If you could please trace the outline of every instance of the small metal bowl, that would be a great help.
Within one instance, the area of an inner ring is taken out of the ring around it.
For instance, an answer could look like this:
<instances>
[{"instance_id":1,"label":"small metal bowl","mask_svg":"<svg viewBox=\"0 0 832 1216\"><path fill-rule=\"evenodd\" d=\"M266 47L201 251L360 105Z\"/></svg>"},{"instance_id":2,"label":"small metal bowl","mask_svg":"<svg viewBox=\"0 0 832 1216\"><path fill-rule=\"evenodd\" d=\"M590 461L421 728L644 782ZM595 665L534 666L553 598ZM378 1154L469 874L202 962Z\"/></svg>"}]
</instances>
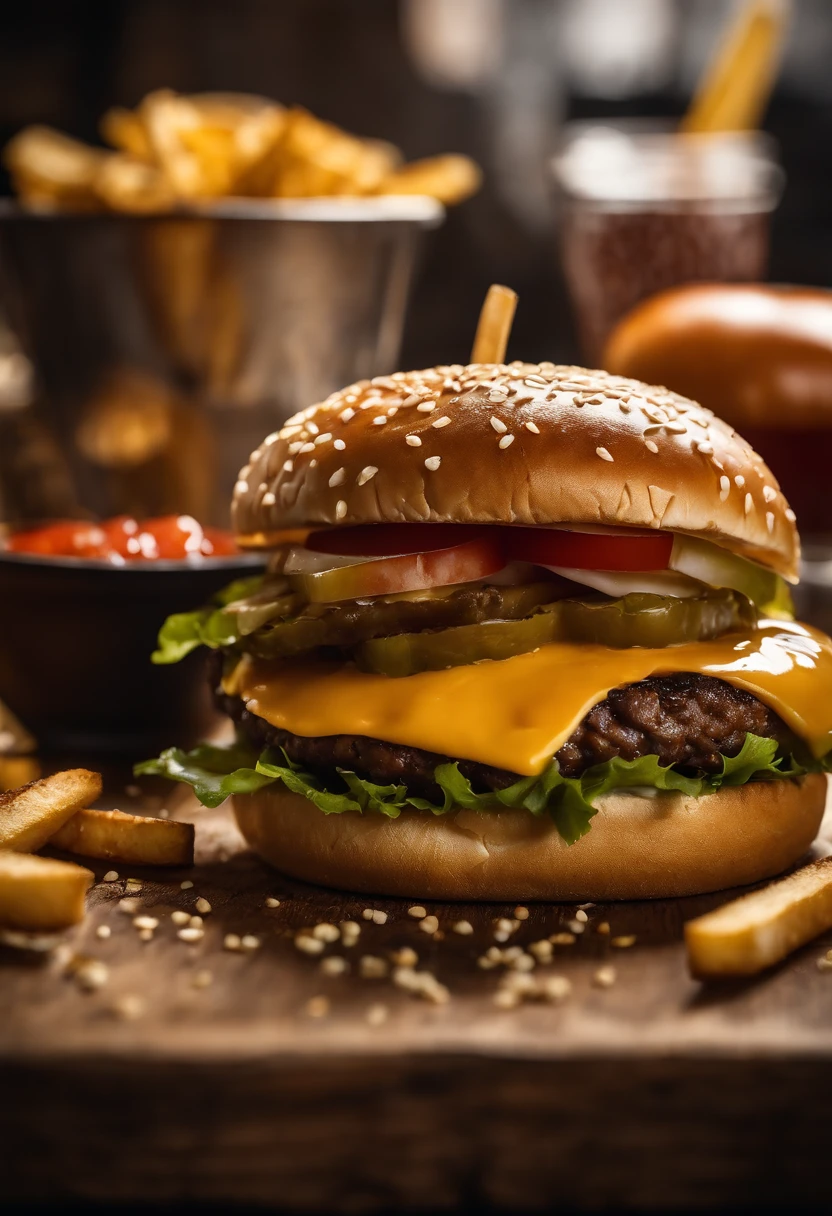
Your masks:
<instances>
[{"instance_id":1,"label":"small metal bowl","mask_svg":"<svg viewBox=\"0 0 832 1216\"><path fill-rule=\"evenodd\" d=\"M31 732L42 750L81 753L115 753L142 758L162 746L189 745L210 728L214 714L202 651L173 666L155 667L150 660L159 628L168 614L197 608L231 580L256 573L263 561L255 556L113 565L100 561L0 553L0 698Z\"/></svg>"}]
</instances>

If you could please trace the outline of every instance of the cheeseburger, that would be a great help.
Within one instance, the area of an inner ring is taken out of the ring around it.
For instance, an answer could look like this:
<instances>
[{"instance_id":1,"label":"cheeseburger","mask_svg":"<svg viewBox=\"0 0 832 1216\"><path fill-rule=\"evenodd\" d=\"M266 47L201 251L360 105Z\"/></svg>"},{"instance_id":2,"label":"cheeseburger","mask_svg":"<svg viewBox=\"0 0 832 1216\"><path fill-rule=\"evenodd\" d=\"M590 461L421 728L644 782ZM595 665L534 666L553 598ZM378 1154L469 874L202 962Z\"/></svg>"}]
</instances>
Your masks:
<instances>
[{"instance_id":1,"label":"cheeseburger","mask_svg":"<svg viewBox=\"0 0 832 1216\"><path fill-rule=\"evenodd\" d=\"M216 697L237 728L234 745L170 751L138 768L190 783L209 807L231 796L242 834L266 860L295 878L364 892L451 899L622 899L683 895L753 882L789 867L806 851L821 824L832 735L832 642L792 619L787 584L796 581L799 553L795 518L766 465L737 433L695 402L639 381L577 367L515 362L444 366L356 383L292 418L253 453L234 490L233 517L239 545L269 553L268 573L229 588L213 605L166 621L154 660L175 662L200 645L214 650Z\"/></svg>"}]
</instances>

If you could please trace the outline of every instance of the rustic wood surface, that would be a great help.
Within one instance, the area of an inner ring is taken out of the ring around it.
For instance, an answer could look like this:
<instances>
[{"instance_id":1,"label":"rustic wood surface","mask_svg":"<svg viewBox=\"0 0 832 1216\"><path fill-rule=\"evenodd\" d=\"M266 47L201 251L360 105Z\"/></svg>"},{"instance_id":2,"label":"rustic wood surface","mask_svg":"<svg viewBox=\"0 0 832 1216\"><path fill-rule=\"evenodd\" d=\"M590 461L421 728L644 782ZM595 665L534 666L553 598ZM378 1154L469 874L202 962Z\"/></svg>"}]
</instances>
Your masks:
<instances>
[{"instance_id":1,"label":"rustic wood surface","mask_svg":"<svg viewBox=\"0 0 832 1216\"><path fill-rule=\"evenodd\" d=\"M796 1206L822 1201L832 1104L832 975L816 967L832 938L820 939L757 981L703 987L687 975L681 941L683 921L724 901L723 896L589 907L585 930L542 971L568 977L572 994L561 1003L528 1002L506 1011L493 1002L504 969L481 970L476 961L494 941L495 919L515 914L509 905L424 904L440 920L440 936L428 936L406 910L414 901L351 896L287 881L247 853L227 811L200 811L182 792L164 793L170 813L197 823L197 864L191 872L131 871L105 884L106 863L91 863L97 878L85 922L49 954L0 949L0 1137L6 1198L248 1202L295 1210L343 1212L475 1206L478 1210L540 1210L551 1206L706 1209L718 1205ZM449 1002L435 1005L380 978L362 978L359 961L365 954L385 959L406 945L450 992ZM348 919L362 925L357 945L330 944L319 958L298 951L294 934L303 927ZM534 905L506 944L527 944L567 928L576 906ZM162 798L125 792L125 778L113 773L102 805L158 812ZM200 942L182 942L169 915L177 909L194 914L199 896L211 903ZM86 957L107 963L108 981L94 991L82 990L76 967ZM160 919L152 940L144 941L118 901L135 894L139 913ZM260 946L247 954L222 948L226 933L257 936ZM350 971L337 977L321 973L321 958L335 954L349 959ZM615 968L612 987L597 985L598 968ZM385 925L363 919L366 907L388 913ZM461 937L450 926L465 918L475 934ZM621 935L637 936L629 949L612 946ZM126 878L141 878L141 891L127 891ZM830 821L819 851L829 851Z\"/></svg>"}]
</instances>

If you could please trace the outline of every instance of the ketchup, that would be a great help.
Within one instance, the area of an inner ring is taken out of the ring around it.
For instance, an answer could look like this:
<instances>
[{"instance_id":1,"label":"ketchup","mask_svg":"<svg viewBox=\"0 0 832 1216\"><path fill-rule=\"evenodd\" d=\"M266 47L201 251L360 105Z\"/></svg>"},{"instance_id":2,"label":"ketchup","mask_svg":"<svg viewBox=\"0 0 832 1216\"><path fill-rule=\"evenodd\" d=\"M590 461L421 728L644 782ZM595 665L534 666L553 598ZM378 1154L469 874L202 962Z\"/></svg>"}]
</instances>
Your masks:
<instances>
[{"instance_id":1,"label":"ketchup","mask_svg":"<svg viewBox=\"0 0 832 1216\"><path fill-rule=\"evenodd\" d=\"M143 521L127 516L119 516L101 523L72 520L61 521L38 529L18 533L8 538L6 551L46 556L101 559L117 564L132 561L179 560L194 557L234 556L238 550L231 533L220 529L204 527L189 515L171 515Z\"/></svg>"}]
</instances>

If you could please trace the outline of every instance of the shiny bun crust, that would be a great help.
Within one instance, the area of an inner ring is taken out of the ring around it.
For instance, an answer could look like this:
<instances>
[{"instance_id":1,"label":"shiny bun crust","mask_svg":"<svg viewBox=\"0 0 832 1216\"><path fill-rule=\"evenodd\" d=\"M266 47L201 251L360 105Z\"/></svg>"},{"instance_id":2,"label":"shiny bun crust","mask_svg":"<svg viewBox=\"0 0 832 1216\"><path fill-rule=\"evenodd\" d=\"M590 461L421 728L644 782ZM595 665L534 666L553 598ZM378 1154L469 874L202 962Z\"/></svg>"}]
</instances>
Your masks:
<instances>
[{"instance_id":1,"label":"shiny bun crust","mask_svg":"<svg viewBox=\"0 0 832 1216\"><path fill-rule=\"evenodd\" d=\"M293 417L254 452L234 488L233 523L243 544L267 544L277 531L343 524L441 522L535 525L572 524L667 529L709 539L795 579L800 551L794 516L766 464L735 431L701 406L669 391L626 378L570 366L514 363L507 365L457 365L364 380Z\"/></svg>"},{"instance_id":2,"label":"shiny bun crust","mask_svg":"<svg viewBox=\"0 0 832 1216\"><path fill-rule=\"evenodd\" d=\"M303 798L278 785L234 798L235 815L245 839L264 859L289 876L312 883L369 894L467 901L490 900L600 901L685 896L751 883L777 874L796 862L810 847L823 817L827 786L824 775L812 775L797 781L758 782L694 799L678 793L662 793L651 799L620 792L601 799L589 833L572 846L565 845L550 819L515 810L484 812L464 809L441 817L418 811L404 811L397 820L359 812L325 815Z\"/></svg>"}]
</instances>

